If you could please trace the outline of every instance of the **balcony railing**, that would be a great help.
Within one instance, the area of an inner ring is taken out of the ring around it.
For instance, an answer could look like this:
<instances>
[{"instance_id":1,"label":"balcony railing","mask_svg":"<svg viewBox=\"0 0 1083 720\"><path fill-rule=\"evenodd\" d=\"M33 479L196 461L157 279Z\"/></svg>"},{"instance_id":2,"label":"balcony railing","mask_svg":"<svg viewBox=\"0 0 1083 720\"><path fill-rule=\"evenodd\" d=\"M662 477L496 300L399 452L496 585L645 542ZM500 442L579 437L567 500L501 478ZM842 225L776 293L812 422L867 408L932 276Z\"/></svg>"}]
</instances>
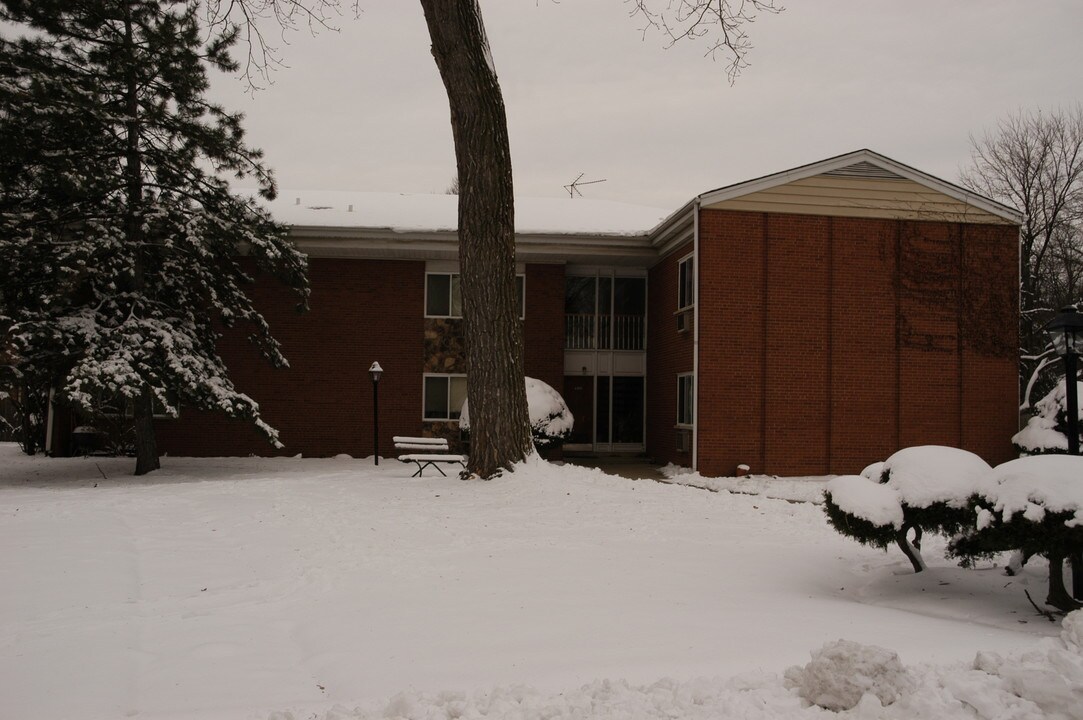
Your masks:
<instances>
[{"instance_id":1,"label":"balcony railing","mask_svg":"<svg viewBox=\"0 0 1083 720\"><path fill-rule=\"evenodd\" d=\"M566 314L565 331L565 349L642 350L645 346L645 317L641 315L618 315Z\"/></svg>"}]
</instances>

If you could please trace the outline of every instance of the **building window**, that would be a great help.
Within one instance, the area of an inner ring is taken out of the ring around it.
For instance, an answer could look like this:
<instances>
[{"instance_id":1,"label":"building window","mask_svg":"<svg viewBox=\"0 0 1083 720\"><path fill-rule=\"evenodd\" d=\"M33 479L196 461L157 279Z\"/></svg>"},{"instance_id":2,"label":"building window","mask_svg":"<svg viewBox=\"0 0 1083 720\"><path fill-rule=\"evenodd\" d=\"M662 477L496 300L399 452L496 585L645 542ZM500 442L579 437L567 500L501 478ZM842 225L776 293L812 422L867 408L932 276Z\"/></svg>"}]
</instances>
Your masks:
<instances>
[{"instance_id":1,"label":"building window","mask_svg":"<svg viewBox=\"0 0 1083 720\"><path fill-rule=\"evenodd\" d=\"M462 311L460 277L458 273L426 273L425 316L437 318L462 318ZM520 319L525 318L525 275L516 275L516 283L518 299L518 314Z\"/></svg>"},{"instance_id":2,"label":"building window","mask_svg":"<svg viewBox=\"0 0 1083 720\"><path fill-rule=\"evenodd\" d=\"M424 420L457 420L461 415L462 407L466 399L467 379L465 375L424 375Z\"/></svg>"},{"instance_id":3,"label":"building window","mask_svg":"<svg viewBox=\"0 0 1083 720\"><path fill-rule=\"evenodd\" d=\"M691 427L694 421L694 375L690 373L688 374L682 374L677 376L677 425Z\"/></svg>"},{"instance_id":4,"label":"building window","mask_svg":"<svg viewBox=\"0 0 1083 720\"><path fill-rule=\"evenodd\" d=\"M692 306L695 302L694 291L694 256L690 255L680 261L678 265L678 310L686 309Z\"/></svg>"}]
</instances>

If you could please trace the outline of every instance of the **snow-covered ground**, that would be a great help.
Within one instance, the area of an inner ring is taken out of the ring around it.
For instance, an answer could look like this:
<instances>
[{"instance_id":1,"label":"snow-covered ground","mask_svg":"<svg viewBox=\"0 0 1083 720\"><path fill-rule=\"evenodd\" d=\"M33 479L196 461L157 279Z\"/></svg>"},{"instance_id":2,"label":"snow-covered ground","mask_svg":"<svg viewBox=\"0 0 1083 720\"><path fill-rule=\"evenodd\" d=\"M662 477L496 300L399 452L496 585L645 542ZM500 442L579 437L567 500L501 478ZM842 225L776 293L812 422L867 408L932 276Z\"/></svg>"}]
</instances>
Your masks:
<instances>
[{"instance_id":1,"label":"snow-covered ground","mask_svg":"<svg viewBox=\"0 0 1083 720\"><path fill-rule=\"evenodd\" d=\"M902 554L865 549L830 530L819 505L612 477L595 470L539 464L485 484L438 477L410 478L412 466L350 459L164 458L162 471L134 480L131 459L25 459L12 444L0 449L0 718L169 718L538 717L791 717L821 714L782 683L786 668L807 663L813 650L841 638L897 651L917 690L883 711L875 699L850 712L856 717L975 717L974 704L987 706L981 717L1055 717L1009 690L1012 677L1041 678L1032 669L1076 665L1077 679L1064 690L1080 709L1083 657L1056 638L1061 628L1035 615L1022 590L1044 596L1045 567L1038 563L1013 579L992 566L966 571L948 564L927 544L931 571L913 576ZM985 670L971 669L978 650L1010 656L1001 672L997 655L984 655Z\"/></svg>"}]
</instances>

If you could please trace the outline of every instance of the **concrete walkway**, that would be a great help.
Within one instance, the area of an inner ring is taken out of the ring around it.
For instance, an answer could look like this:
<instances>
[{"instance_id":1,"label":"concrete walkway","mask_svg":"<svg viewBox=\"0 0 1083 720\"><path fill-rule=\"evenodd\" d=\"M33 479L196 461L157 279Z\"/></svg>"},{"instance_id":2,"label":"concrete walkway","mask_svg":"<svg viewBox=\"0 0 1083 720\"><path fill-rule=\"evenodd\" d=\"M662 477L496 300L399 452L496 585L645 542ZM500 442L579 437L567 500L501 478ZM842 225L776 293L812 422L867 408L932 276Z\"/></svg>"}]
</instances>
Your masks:
<instances>
[{"instance_id":1,"label":"concrete walkway","mask_svg":"<svg viewBox=\"0 0 1083 720\"><path fill-rule=\"evenodd\" d=\"M607 473L635 480L646 479L660 481L665 479L658 466L643 458L637 457L606 456L598 457L565 457L566 463L592 468L597 468Z\"/></svg>"}]
</instances>

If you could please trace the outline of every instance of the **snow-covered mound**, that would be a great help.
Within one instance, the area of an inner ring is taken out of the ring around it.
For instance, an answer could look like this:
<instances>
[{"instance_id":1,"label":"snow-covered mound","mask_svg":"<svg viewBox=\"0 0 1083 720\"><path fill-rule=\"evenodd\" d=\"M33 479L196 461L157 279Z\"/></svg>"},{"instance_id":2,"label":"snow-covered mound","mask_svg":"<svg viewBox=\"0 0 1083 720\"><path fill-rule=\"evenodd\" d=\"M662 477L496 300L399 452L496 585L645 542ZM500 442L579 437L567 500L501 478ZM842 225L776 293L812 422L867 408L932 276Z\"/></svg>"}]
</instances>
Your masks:
<instances>
[{"instance_id":1,"label":"snow-covered mound","mask_svg":"<svg viewBox=\"0 0 1083 720\"><path fill-rule=\"evenodd\" d=\"M973 453L957 448L930 445L905 448L895 453L883 463L881 481L897 491L903 505L914 508L924 508L937 503L946 503L952 507L963 507L969 497L988 487L991 468L983 459Z\"/></svg>"},{"instance_id":2,"label":"snow-covered mound","mask_svg":"<svg viewBox=\"0 0 1083 720\"><path fill-rule=\"evenodd\" d=\"M838 508L849 514L878 526L890 526L897 529L902 526L904 518L903 510L898 490L858 475L848 475L834 478L827 483L825 491Z\"/></svg>"},{"instance_id":3,"label":"snow-covered mound","mask_svg":"<svg viewBox=\"0 0 1083 720\"><path fill-rule=\"evenodd\" d=\"M1033 522L1040 522L1047 512L1058 513L1067 512L1072 513L1072 518L1066 522L1070 528L1083 523L1083 457L1055 454L1024 457L997 466L990 475L995 484L983 489L982 496L993 502L996 511L1002 512L1005 520L1009 520L1014 514L1019 513Z\"/></svg>"},{"instance_id":4,"label":"snow-covered mound","mask_svg":"<svg viewBox=\"0 0 1083 720\"><path fill-rule=\"evenodd\" d=\"M525 382L529 419L535 443L539 450L543 450L550 445L565 440L571 433L574 423L574 417L560 394L548 384L535 378L526 377ZM470 425L468 402L464 402L459 421L459 428L468 432Z\"/></svg>"},{"instance_id":5,"label":"snow-covered mound","mask_svg":"<svg viewBox=\"0 0 1083 720\"><path fill-rule=\"evenodd\" d=\"M803 667L793 667L786 671L785 678L787 687L796 689L799 695L812 704L834 711L853 709L867 693L875 696L882 706L890 705L914 687L915 683L895 652L879 647L839 639L812 653L812 661Z\"/></svg>"},{"instance_id":6,"label":"snow-covered mound","mask_svg":"<svg viewBox=\"0 0 1083 720\"><path fill-rule=\"evenodd\" d=\"M671 678L640 686L623 681L600 680L561 692L547 693L526 685L502 686L471 693L405 691L387 700L350 708L340 704L322 712L284 710L270 713L266 720L456 720L461 719L576 720L659 719L712 720L716 718L743 718L747 720L787 720L812 717L836 717L820 707L846 712L844 716L864 720L1083 720L1083 611L1066 616L1060 637L1043 640L1033 650L1006 655L979 651L971 664L905 666L893 651L846 641L831 643L813 654L813 662L787 670L784 678L763 671L732 678L702 678L681 683Z\"/></svg>"}]
</instances>

